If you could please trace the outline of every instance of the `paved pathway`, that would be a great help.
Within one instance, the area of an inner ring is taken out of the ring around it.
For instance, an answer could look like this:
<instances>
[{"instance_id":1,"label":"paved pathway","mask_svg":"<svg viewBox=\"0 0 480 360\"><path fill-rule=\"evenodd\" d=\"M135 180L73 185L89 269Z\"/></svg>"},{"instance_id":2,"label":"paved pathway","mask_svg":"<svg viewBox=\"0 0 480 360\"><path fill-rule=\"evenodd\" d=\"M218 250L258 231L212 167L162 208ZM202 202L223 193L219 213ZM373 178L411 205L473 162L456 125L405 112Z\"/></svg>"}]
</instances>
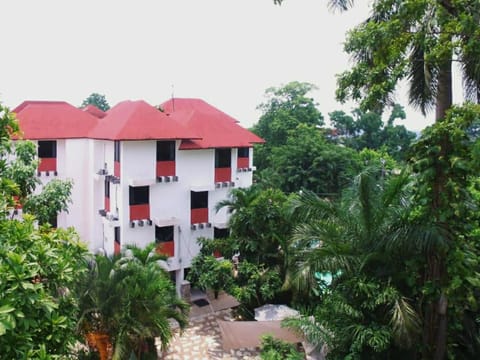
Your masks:
<instances>
[{"instance_id":1,"label":"paved pathway","mask_svg":"<svg viewBox=\"0 0 480 360\"><path fill-rule=\"evenodd\" d=\"M166 360L193 360L222 359L227 360L240 359L247 360L260 359L258 349L242 349L238 350L224 351L221 344L221 338L217 320L231 320L231 310L223 310L213 313L209 313L192 317L188 327L181 336L177 334L171 343L167 352L160 358Z\"/></svg>"}]
</instances>

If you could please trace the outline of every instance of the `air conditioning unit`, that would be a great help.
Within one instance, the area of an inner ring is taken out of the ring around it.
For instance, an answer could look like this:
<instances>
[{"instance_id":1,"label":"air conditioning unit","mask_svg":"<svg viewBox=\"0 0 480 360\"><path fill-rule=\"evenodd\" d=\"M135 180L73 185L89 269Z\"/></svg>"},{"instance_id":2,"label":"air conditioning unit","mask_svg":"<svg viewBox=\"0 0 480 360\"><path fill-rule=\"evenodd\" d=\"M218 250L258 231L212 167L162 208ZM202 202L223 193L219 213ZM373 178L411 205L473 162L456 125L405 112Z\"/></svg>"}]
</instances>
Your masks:
<instances>
[{"instance_id":1,"label":"air conditioning unit","mask_svg":"<svg viewBox=\"0 0 480 360\"><path fill-rule=\"evenodd\" d=\"M107 212L106 216L107 220L112 221L114 221L118 220L118 216L117 215L113 213Z\"/></svg>"},{"instance_id":2,"label":"air conditioning unit","mask_svg":"<svg viewBox=\"0 0 480 360\"><path fill-rule=\"evenodd\" d=\"M230 186L233 187L235 186L235 182L230 182Z\"/></svg>"},{"instance_id":3,"label":"air conditioning unit","mask_svg":"<svg viewBox=\"0 0 480 360\"><path fill-rule=\"evenodd\" d=\"M164 182L170 182L171 181L171 177L169 176L165 176L164 178Z\"/></svg>"},{"instance_id":4,"label":"air conditioning unit","mask_svg":"<svg viewBox=\"0 0 480 360\"><path fill-rule=\"evenodd\" d=\"M138 220L137 222L139 227L143 227L144 225L144 221L142 220Z\"/></svg>"},{"instance_id":5,"label":"air conditioning unit","mask_svg":"<svg viewBox=\"0 0 480 360\"><path fill-rule=\"evenodd\" d=\"M198 226L199 229L203 229L204 228L204 224L203 223L199 223Z\"/></svg>"},{"instance_id":6,"label":"air conditioning unit","mask_svg":"<svg viewBox=\"0 0 480 360\"><path fill-rule=\"evenodd\" d=\"M228 187L229 183L228 180L227 182L223 182L222 185L222 187Z\"/></svg>"},{"instance_id":7,"label":"air conditioning unit","mask_svg":"<svg viewBox=\"0 0 480 360\"><path fill-rule=\"evenodd\" d=\"M209 222L205 224L206 228L211 228L212 226L213 225Z\"/></svg>"},{"instance_id":8,"label":"air conditioning unit","mask_svg":"<svg viewBox=\"0 0 480 360\"><path fill-rule=\"evenodd\" d=\"M45 174L48 178L49 175L49 171L46 171Z\"/></svg>"},{"instance_id":9,"label":"air conditioning unit","mask_svg":"<svg viewBox=\"0 0 480 360\"><path fill-rule=\"evenodd\" d=\"M108 173L107 169L105 168L100 169L97 173L99 175L107 175Z\"/></svg>"},{"instance_id":10,"label":"air conditioning unit","mask_svg":"<svg viewBox=\"0 0 480 360\"><path fill-rule=\"evenodd\" d=\"M134 228L135 226L135 221L131 221L130 224L130 228Z\"/></svg>"},{"instance_id":11,"label":"air conditioning unit","mask_svg":"<svg viewBox=\"0 0 480 360\"><path fill-rule=\"evenodd\" d=\"M222 185L222 183L215 183L215 187L218 188L220 188Z\"/></svg>"},{"instance_id":12,"label":"air conditioning unit","mask_svg":"<svg viewBox=\"0 0 480 360\"><path fill-rule=\"evenodd\" d=\"M248 168L248 170L250 173L253 169L252 168Z\"/></svg>"},{"instance_id":13,"label":"air conditioning unit","mask_svg":"<svg viewBox=\"0 0 480 360\"><path fill-rule=\"evenodd\" d=\"M54 171L54 176L58 176L58 172L56 171Z\"/></svg>"},{"instance_id":14,"label":"air conditioning unit","mask_svg":"<svg viewBox=\"0 0 480 360\"><path fill-rule=\"evenodd\" d=\"M172 176L173 183L174 182L178 182L179 179L178 176L174 175L176 176Z\"/></svg>"},{"instance_id":15,"label":"air conditioning unit","mask_svg":"<svg viewBox=\"0 0 480 360\"><path fill-rule=\"evenodd\" d=\"M197 229L197 225L196 224L192 224L191 226L191 230L196 230Z\"/></svg>"},{"instance_id":16,"label":"air conditioning unit","mask_svg":"<svg viewBox=\"0 0 480 360\"><path fill-rule=\"evenodd\" d=\"M107 211L104 209L102 209L98 211L101 216L104 217L107 215Z\"/></svg>"},{"instance_id":17,"label":"air conditioning unit","mask_svg":"<svg viewBox=\"0 0 480 360\"><path fill-rule=\"evenodd\" d=\"M149 219L146 220L147 225L152 226L153 225L153 221Z\"/></svg>"},{"instance_id":18,"label":"air conditioning unit","mask_svg":"<svg viewBox=\"0 0 480 360\"><path fill-rule=\"evenodd\" d=\"M157 182L159 182L159 183L163 182L163 177L161 176L157 176Z\"/></svg>"}]
</instances>

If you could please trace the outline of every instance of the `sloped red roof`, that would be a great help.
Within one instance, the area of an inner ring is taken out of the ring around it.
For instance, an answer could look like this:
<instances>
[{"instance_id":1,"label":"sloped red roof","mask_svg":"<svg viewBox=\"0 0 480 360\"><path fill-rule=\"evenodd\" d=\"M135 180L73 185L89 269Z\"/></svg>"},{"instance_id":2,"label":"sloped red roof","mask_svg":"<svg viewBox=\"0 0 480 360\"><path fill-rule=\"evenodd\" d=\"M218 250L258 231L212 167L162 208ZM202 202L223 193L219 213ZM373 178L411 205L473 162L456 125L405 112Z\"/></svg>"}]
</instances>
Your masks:
<instances>
[{"instance_id":1,"label":"sloped red roof","mask_svg":"<svg viewBox=\"0 0 480 360\"><path fill-rule=\"evenodd\" d=\"M33 140L44 139L86 138L91 130L96 126L98 119L90 114L83 111L63 101L25 101L13 110L17 117L24 138Z\"/></svg>"},{"instance_id":2,"label":"sloped red roof","mask_svg":"<svg viewBox=\"0 0 480 360\"><path fill-rule=\"evenodd\" d=\"M99 121L97 127L92 130L89 135L91 138L115 140L142 140L155 139L159 140L176 139L197 139L201 137L192 129L185 128L182 124L173 119L165 113L150 105L144 101L141 100L137 101L125 101L121 102L108 111L103 119Z\"/></svg>"},{"instance_id":3,"label":"sloped red roof","mask_svg":"<svg viewBox=\"0 0 480 360\"><path fill-rule=\"evenodd\" d=\"M106 112L103 111L94 105L90 104L86 106L82 109L82 110L89 113L94 116L101 119L102 118L106 116Z\"/></svg>"},{"instance_id":4,"label":"sloped red roof","mask_svg":"<svg viewBox=\"0 0 480 360\"><path fill-rule=\"evenodd\" d=\"M182 99L174 98L160 105L169 116L191 130L200 135L201 139L192 139L183 141L180 147L181 150L214 148L231 147L250 147L255 143L262 143L265 141L259 137L238 124L238 121L202 100L198 99Z\"/></svg>"}]
</instances>

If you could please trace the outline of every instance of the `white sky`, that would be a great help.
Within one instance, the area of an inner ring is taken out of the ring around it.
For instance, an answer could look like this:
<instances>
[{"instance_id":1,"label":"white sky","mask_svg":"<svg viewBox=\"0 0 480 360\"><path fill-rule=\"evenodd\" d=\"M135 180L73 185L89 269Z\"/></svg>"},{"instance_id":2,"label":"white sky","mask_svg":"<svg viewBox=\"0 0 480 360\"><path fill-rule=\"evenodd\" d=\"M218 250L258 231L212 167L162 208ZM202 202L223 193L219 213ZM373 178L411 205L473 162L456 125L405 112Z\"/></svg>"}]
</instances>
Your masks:
<instances>
[{"instance_id":1,"label":"white sky","mask_svg":"<svg viewBox=\"0 0 480 360\"><path fill-rule=\"evenodd\" d=\"M263 94L266 88L287 83L293 80L311 82L319 88L313 95L325 117L333 110L342 109L348 112L353 108L353 104L342 106L334 101L335 75L348 68L348 57L342 51L345 32L367 16L365 1L358 1L355 8L345 13L333 13L327 10L327 0L287 0L282 7L273 6L273 0L86 0L78 1L56 0L1 0L0 7L1 56L0 61L0 101L11 108L26 100L64 100L78 107L91 92L104 93L111 106L125 99L143 99L155 106L171 97L173 84L175 96L201 98L238 119L245 127L257 123L260 113L254 109L264 100ZM410 111L405 125L410 129L420 130L428 123L420 114Z\"/></svg>"}]
</instances>

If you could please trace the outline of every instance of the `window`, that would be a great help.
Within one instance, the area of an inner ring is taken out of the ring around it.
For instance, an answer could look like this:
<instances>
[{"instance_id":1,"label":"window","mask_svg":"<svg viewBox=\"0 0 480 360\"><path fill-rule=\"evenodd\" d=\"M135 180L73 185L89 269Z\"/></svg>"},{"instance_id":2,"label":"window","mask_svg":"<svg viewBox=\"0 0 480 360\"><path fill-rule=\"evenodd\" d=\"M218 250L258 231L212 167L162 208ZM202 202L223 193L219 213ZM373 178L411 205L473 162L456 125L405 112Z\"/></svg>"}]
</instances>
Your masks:
<instances>
[{"instance_id":1,"label":"window","mask_svg":"<svg viewBox=\"0 0 480 360\"><path fill-rule=\"evenodd\" d=\"M214 239L224 239L229 237L229 229L227 228L216 228L215 226L214 231Z\"/></svg>"},{"instance_id":2,"label":"window","mask_svg":"<svg viewBox=\"0 0 480 360\"><path fill-rule=\"evenodd\" d=\"M230 168L231 166L231 149L215 149L215 167L218 168Z\"/></svg>"},{"instance_id":3,"label":"window","mask_svg":"<svg viewBox=\"0 0 480 360\"><path fill-rule=\"evenodd\" d=\"M157 161L175 161L175 141L157 141L157 151L156 158L157 156Z\"/></svg>"},{"instance_id":4,"label":"window","mask_svg":"<svg viewBox=\"0 0 480 360\"><path fill-rule=\"evenodd\" d=\"M195 209L208 208L208 191L198 192L191 191L191 209Z\"/></svg>"},{"instance_id":5,"label":"window","mask_svg":"<svg viewBox=\"0 0 480 360\"><path fill-rule=\"evenodd\" d=\"M238 148L238 157L241 158L248 158L249 156L249 148L247 147L240 147L242 148Z\"/></svg>"},{"instance_id":6,"label":"window","mask_svg":"<svg viewBox=\"0 0 480 360\"><path fill-rule=\"evenodd\" d=\"M106 176L104 181L105 193L105 198L110 198L110 181Z\"/></svg>"},{"instance_id":7,"label":"window","mask_svg":"<svg viewBox=\"0 0 480 360\"><path fill-rule=\"evenodd\" d=\"M41 158L56 158L56 141L38 141L38 157Z\"/></svg>"},{"instance_id":8,"label":"window","mask_svg":"<svg viewBox=\"0 0 480 360\"><path fill-rule=\"evenodd\" d=\"M114 141L114 161L116 162L120 162L120 141Z\"/></svg>"},{"instance_id":9,"label":"window","mask_svg":"<svg viewBox=\"0 0 480 360\"><path fill-rule=\"evenodd\" d=\"M119 254L121 251L120 231L120 227L115 227L114 230L114 254Z\"/></svg>"},{"instance_id":10,"label":"window","mask_svg":"<svg viewBox=\"0 0 480 360\"><path fill-rule=\"evenodd\" d=\"M149 202L149 187L147 186L142 186L134 187L130 186L129 189L129 205L139 205L148 204Z\"/></svg>"},{"instance_id":11,"label":"window","mask_svg":"<svg viewBox=\"0 0 480 360\"><path fill-rule=\"evenodd\" d=\"M119 244L121 244L120 239L120 227L115 227L114 230L114 240L115 244L121 245Z\"/></svg>"},{"instance_id":12,"label":"window","mask_svg":"<svg viewBox=\"0 0 480 360\"><path fill-rule=\"evenodd\" d=\"M169 242L174 240L174 227L173 225L171 226L162 226L164 227L155 226L155 242L158 243Z\"/></svg>"}]
</instances>

